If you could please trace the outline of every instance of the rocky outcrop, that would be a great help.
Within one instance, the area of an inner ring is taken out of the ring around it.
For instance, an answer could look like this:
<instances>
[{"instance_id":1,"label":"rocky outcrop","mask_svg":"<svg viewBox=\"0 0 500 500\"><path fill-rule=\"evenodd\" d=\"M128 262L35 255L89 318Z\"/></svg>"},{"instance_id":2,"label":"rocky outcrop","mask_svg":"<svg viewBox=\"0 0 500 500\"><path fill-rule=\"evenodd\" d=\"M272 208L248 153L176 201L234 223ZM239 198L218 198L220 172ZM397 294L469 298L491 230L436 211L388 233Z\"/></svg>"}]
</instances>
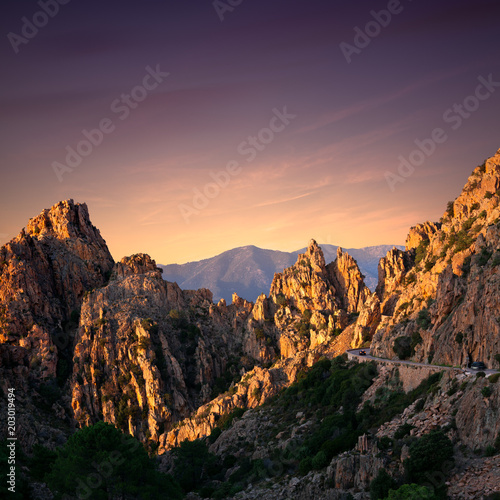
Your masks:
<instances>
[{"instance_id":1,"label":"rocky outcrop","mask_svg":"<svg viewBox=\"0 0 500 500\"><path fill-rule=\"evenodd\" d=\"M30 373L37 379L54 377L60 356L71 345L71 324L76 321L83 296L89 290L102 286L109 277L113 264L109 251L99 232L90 222L87 206L69 200L58 203L31 220L18 236L0 249L0 340L5 351L11 346L19 346L29 358Z\"/></svg>"},{"instance_id":2,"label":"rocky outcrop","mask_svg":"<svg viewBox=\"0 0 500 500\"><path fill-rule=\"evenodd\" d=\"M500 494L500 455L489 458L479 458L463 460L460 469L455 472L447 481L449 497L464 500L474 500L480 498L494 498L494 494Z\"/></svg>"},{"instance_id":3,"label":"rocky outcrop","mask_svg":"<svg viewBox=\"0 0 500 500\"><path fill-rule=\"evenodd\" d=\"M354 336L351 346L353 348L361 347L363 344L371 341L381 321L381 307L380 302L376 294L372 294L364 304L355 325Z\"/></svg>"},{"instance_id":4,"label":"rocky outcrop","mask_svg":"<svg viewBox=\"0 0 500 500\"><path fill-rule=\"evenodd\" d=\"M386 257L382 258L379 263L379 281L376 289L376 293L382 303L383 314L390 315L394 314L394 309L396 296L395 292L404 286L404 281L407 274L414 266L414 252L410 251L402 251L396 248L394 248L387 253Z\"/></svg>"},{"instance_id":5,"label":"rocky outcrop","mask_svg":"<svg viewBox=\"0 0 500 500\"><path fill-rule=\"evenodd\" d=\"M337 296L343 309L349 313L353 313L360 312L366 300L371 294L369 290L364 283L364 278L354 258L345 252L339 247L337 250L337 259L326 267L329 274Z\"/></svg>"},{"instance_id":6,"label":"rocky outcrop","mask_svg":"<svg viewBox=\"0 0 500 500\"><path fill-rule=\"evenodd\" d=\"M333 311L339 309L340 303L326 268L323 254L315 240L311 240L306 253L300 254L296 264L280 273L275 274L269 295L276 303L281 296L287 302L287 306L296 309L301 313L306 310Z\"/></svg>"},{"instance_id":7,"label":"rocky outcrop","mask_svg":"<svg viewBox=\"0 0 500 500\"><path fill-rule=\"evenodd\" d=\"M406 252L393 251L380 261L377 292L382 304L382 314L388 318L377 329L372 346L375 355L394 356L393 346L397 337L407 337L412 344L411 356L414 360L463 366L472 360L482 360L491 368L500 367L500 361L494 357L500 350L500 325L497 318L500 277L498 273L500 261L499 245L500 193L500 152L473 171L459 197L449 204L439 224L425 223L412 228L408 236Z\"/></svg>"},{"instance_id":8,"label":"rocky outcrop","mask_svg":"<svg viewBox=\"0 0 500 500\"><path fill-rule=\"evenodd\" d=\"M364 284L362 275L354 259L339 248L336 260L327 266L322 252L316 241L312 239L305 254L300 255L295 265L275 275L270 293L270 299L277 310L274 316L274 321L279 331L279 349L282 358L290 357L308 348L315 349L318 345L328 342L348 325L352 315L360 312L371 293Z\"/></svg>"},{"instance_id":9,"label":"rocky outcrop","mask_svg":"<svg viewBox=\"0 0 500 500\"><path fill-rule=\"evenodd\" d=\"M84 426L103 418L143 440L158 443L162 434L170 429L176 421L187 416L210 397L215 380L226 372L230 358L242 350L243 338L238 327L238 314L249 315L248 307L244 304L230 306L213 306L211 293L205 290L184 292L175 284L165 282L150 256L138 255L122 260L116 267L113 280L106 286L89 294L83 303L80 324L74 354L74 372L72 380L72 406L76 420ZM235 335L232 326L240 333Z\"/></svg>"},{"instance_id":10,"label":"rocky outcrop","mask_svg":"<svg viewBox=\"0 0 500 500\"><path fill-rule=\"evenodd\" d=\"M406 251L418 248L421 244L425 242L429 242L431 238L440 228L442 224L427 221L427 222L420 224L410 228L409 232L406 239Z\"/></svg>"},{"instance_id":11,"label":"rocky outcrop","mask_svg":"<svg viewBox=\"0 0 500 500\"><path fill-rule=\"evenodd\" d=\"M73 361L72 406L75 417L80 425L87 425L103 418L145 441L158 444L160 451L178 444L185 439L195 439L209 434L219 418L237 408L254 408L294 381L299 371L319 358L319 350L328 355L341 352L332 347L324 348L348 321L348 311L356 312L370 293L364 285L355 261L340 250L337 261L327 268L320 248L312 241L306 253L299 256L297 264L275 277L269 298L262 294L254 304L234 295L230 307L222 300L216 306L209 291L181 291L177 285L163 281L155 262L147 255L140 254L125 258L115 266L109 284L89 294L83 304ZM375 305L371 304L364 315L364 327L371 328ZM219 391L225 386L226 392L214 399L214 385ZM271 368L262 368L259 363L274 363Z\"/></svg>"},{"instance_id":12,"label":"rocky outcrop","mask_svg":"<svg viewBox=\"0 0 500 500\"><path fill-rule=\"evenodd\" d=\"M28 454L36 442L51 447L64 443L72 428L67 393L62 389L70 373L74 332L77 328L80 306L86 293L105 284L111 273L113 261L105 242L98 231L91 223L86 205L67 200L59 203L32 219L16 238L0 248L0 382L0 411L6 415L6 388L16 388L16 435L20 448ZM0 427L1 437L6 436L6 420Z\"/></svg>"},{"instance_id":13,"label":"rocky outcrop","mask_svg":"<svg viewBox=\"0 0 500 500\"><path fill-rule=\"evenodd\" d=\"M28 343L31 348L40 343L49 344L58 336L64 336L63 322L69 322L72 312L78 310L86 291L102 286L108 278L114 263L105 242L98 231L90 222L87 206L70 200L61 202L32 219L17 237L0 249L0 341L18 346L20 337L28 337ZM31 349L31 355L37 355L36 349Z\"/></svg>"},{"instance_id":14,"label":"rocky outcrop","mask_svg":"<svg viewBox=\"0 0 500 500\"><path fill-rule=\"evenodd\" d=\"M113 275L113 278L122 279L128 276L136 274L145 274L151 271L162 274L163 270L161 268L157 267L155 262L148 254L136 254L129 257L124 257L121 261L116 264Z\"/></svg>"}]
</instances>

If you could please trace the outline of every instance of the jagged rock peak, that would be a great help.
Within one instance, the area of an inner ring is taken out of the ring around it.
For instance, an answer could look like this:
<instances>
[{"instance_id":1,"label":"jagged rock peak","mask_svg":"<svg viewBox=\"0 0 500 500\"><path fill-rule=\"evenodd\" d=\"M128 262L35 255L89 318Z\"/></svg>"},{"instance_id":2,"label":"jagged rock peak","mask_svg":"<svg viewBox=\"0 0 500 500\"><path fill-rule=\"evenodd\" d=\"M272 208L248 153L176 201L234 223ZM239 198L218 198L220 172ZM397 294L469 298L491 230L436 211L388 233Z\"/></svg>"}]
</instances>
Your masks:
<instances>
[{"instance_id":1,"label":"jagged rock peak","mask_svg":"<svg viewBox=\"0 0 500 500\"><path fill-rule=\"evenodd\" d=\"M161 274L162 270L158 268L155 261L149 255L140 253L131 256L122 258L122 260L116 264L115 269L117 278L124 278L127 276L135 274L145 274L152 271Z\"/></svg>"},{"instance_id":2,"label":"jagged rock peak","mask_svg":"<svg viewBox=\"0 0 500 500\"><path fill-rule=\"evenodd\" d=\"M414 259L415 251L401 251L395 247L387 253L385 257L381 258L378 265L378 284L375 292L383 303L387 297L402 284L406 275L414 265ZM384 314L392 314L390 306L388 310L384 310Z\"/></svg>"},{"instance_id":3,"label":"jagged rock peak","mask_svg":"<svg viewBox=\"0 0 500 500\"><path fill-rule=\"evenodd\" d=\"M486 165L487 171L495 166L499 166L500 164L500 148L492 157L486 160Z\"/></svg>"},{"instance_id":4,"label":"jagged rock peak","mask_svg":"<svg viewBox=\"0 0 500 500\"><path fill-rule=\"evenodd\" d=\"M82 238L103 243L104 242L98 229L91 224L87 205L84 203L75 203L71 198L56 204L49 209L44 209L40 214L29 221L27 226L26 231L30 236L39 239L46 237L53 237L62 240L72 238Z\"/></svg>"},{"instance_id":5,"label":"jagged rock peak","mask_svg":"<svg viewBox=\"0 0 500 500\"><path fill-rule=\"evenodd\" d=\"M344 308L349 312L358 312L370 294L369 289L365 286L362 274L355 259L340 247L337 250L337 257L335 261L327 266L328 271L337 295L340 299Z\"/></svg>"},{"instance_id":6,"label":"jagged rock peak","mask_svg":"<svg viewBox=\"0 0 500 500\"><path fill-rule=\"evenodd\" d=\"M316 272L323 272L325 269L325 260L323 252L321 248L314 239L311 239L308 246L306 253L298 255L298 263L305 259L309 259L312 269Z\"/></svg>"}]
</instances>

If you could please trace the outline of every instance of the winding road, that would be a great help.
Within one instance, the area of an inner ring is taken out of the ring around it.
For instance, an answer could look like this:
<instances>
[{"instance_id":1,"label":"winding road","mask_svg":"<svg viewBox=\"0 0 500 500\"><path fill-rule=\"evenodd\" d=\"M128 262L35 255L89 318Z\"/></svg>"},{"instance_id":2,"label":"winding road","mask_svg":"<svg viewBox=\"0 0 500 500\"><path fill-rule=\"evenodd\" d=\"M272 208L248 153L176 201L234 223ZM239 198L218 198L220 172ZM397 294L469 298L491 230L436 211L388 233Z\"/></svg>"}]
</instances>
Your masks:
<instances>
[{"instance_id":1,"label":"winding road","mask_svg":"<svg viewBox=\"0 0 500 500\"><path fill-rule=\"evenodd\" d=\"M473 370L469 368L465 369L435 365L430 364L399 360L395 360L384 358L375 357L370 354L370 348L366 348L364 349L353 349L347 350L348 356L364 360L368 359L376 362L380 362L418 366L421 367L431 368L433 369L440 368L444 370L452 370L458 372L464 373L468 375L473 375L478 373L478 370ZM487 369L482 371L488 376L500 372L497 370ZM366 352L366 355L359 355L360 351Z\"/></svg>"}]
</instances>

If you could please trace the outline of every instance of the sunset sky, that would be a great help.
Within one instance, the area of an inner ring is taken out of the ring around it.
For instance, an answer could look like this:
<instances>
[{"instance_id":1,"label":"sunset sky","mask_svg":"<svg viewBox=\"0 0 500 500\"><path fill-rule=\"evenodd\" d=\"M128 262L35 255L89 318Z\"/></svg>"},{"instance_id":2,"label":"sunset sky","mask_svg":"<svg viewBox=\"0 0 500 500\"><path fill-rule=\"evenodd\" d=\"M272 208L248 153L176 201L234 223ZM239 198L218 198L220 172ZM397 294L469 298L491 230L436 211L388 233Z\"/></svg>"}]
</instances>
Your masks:
<instances>
[{"instance_id":1,"label":"sunset sky","mask_svg":"<svg viewBox=\"0 0 500 500\"><path fill-rule=\"evenodd\" d=\"M500 38L498 32L500 7L497 1L419 0L346 2L318 0L231 0L232 8L227 0L106 2L70 0L54 7L55 0L29 1L5 0L1 17L0 150L0 245L17 235L28 219L65 198L88 204L92 221L100 230L116 260L136 252L149 253L159 264L179 263L206 258L235 247L249 245L289 251L304 247L312 237L320 242L355 247L383 244L403 244L409 227L425 220L439 220L449 200L457 196L473 168L500 149ZM437 128L439 141L426 146L434 150L410 173L389 185L386 173L398 174L399 156L408 160L417 147L414 141L428 139ZM74 169L67 165L68 147L86 154ZM86 149L84 132L101 127L107 132L93 132L92 138L99 144ZM41 5L45 2L60 12L44 17ZM35 35L25 21L41 24ZM365 26L373 36L366 38Z\"/></svg>"}]
</instances>

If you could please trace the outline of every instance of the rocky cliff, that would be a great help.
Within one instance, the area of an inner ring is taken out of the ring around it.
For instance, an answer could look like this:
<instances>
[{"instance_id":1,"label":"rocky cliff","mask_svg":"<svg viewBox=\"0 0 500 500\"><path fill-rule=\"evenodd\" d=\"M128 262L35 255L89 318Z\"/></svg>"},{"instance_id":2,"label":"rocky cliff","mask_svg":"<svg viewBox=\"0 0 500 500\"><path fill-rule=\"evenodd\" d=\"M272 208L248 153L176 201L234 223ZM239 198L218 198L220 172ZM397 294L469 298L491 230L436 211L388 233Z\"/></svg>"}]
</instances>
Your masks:
<instances>
[{"instance_id":1,"label":"rocky cliff","mask_svg":"<svg viewBox=\"0 0 500 500\"><path fill-rule=\"evenodd\" d=\"M251 307L244 302L227 307L223 304L213 305L211 292L207 290L183 291L175 284L165 282L155 262L147 255L134 255L116 264L110 282L104 287L89 293L83 302L73 361L74 369L71 383L73 412L79 425L88 425L102 419L110 422L156 448L161 435L180 419L188 416L211 397L216 380L228 372L231 378L239 375L241 358L245 350L254 351L254 344L246 342L245 334L238 322L250 315Z\"/></svg>"},{"instance_id":2,"label":"rocky cliff","mask_svg":"<svg viewBox=\"0 0 500 500\"><path fill-rule=\"evenodd\" d=\"M88 291L103 286L109 277L114 263L103 238L90 221L87 206L68 200L55 205L31 220L19 235L0 249L0 383L2 395L6 394L9 387L15 388L18 396L16 433L20 444L27 451L37 442L62 443L73 425L66 392L62 390L70 374L74 335L77 327L83 297ZM5 410L6 400L0 398L0 410ZM2 436L6 430L2 424Z\"/></svg>"},{"instance_id":3,"label":"rocky cliff","mask_svg":"<svg viewBox=\"0 0 500 500\"><path fill-rule=\"evenodd\" d=\"M439 223L426 222L411 228L407 240L406 252L393 250L380 262L377 292L382 305L382 314L389 317L379 326L373 340L373 352L383 357L392 357L398 354L420 361L462 366L473 360L483 360L491 369L500 367L500 325L498 321L500 277L499 273L500 255L499 249L500 213L500 151L474 170L457 199L449 203Z\"/></svg>"},{"instance_id":4,"label":"rocky cliff","mask_svg":"<svg viewBox=\"0 0 500 500\"><path fill-rule=\"evenodd\" d=\"M13 240L0 248L0 340L4 349L16 345L25 349L29 353L31 369L39 371L42 377L55 376L58 359L58 348L68 345L65 327L72 318L76 318L84 293L88 290L102 286L108 277L113 265L113 261L105 243L97 229L91 224L86 206L69 200L56 205L30 220L26 228Z\"/></svg>"},{"instance_id":5,"label":"rocky cliff","mask_svg":"<svg viewBox=\"0 0 500 500\"><path fill-rule=\"evenodd\" d=\"M500 151L474 170L459 197L449 204L440 222L419 224L409 230L405 250L391 249L379 264L379 282L375 293L369 292L355 259L338 247L336 260L326 266L322 250L313 239L294 265L275 275L268 295L262 294L252 303L234 295L230 306L222 299L216 304L209 289L183 290L162 278L162 272L150 256L139 253L114 262L102 237L90 221L86 205L67 200L33 218L19 236L0 249L0 410L5 411L7 388L19 389L17 434L21 448L29 455L35 444L60 445L74 429L105 420L142 441L151 454L162 454L166 468L173 466L171 450L185 441L210 438L211 448L227 469L227 479L248 465L268 469L281 457L280 483L270 486L257 477L259 485L239 494L238 498L367 498L366 489L382 467L399 480L404 479L404 462L412 442L439 427L457 445L466 450L491 448L500 431L499 396L497 378L470 380L451 371L426 383L422 366L416 378L410 369L379 363L379 367L359 367L338 357L349 348L370 345L374 355L457 366L479 359L492 368L500 367L500 206ZM453 472L460 482L478 464L469 463L462 448L464 463ZM410 437L403 443L399 437L401 426ZM395 449L386 449L390 440Z\"/></svg>"},{"instance_id":6,"label":"rocky cliff","mask_svg":"<svg viewBox=\"0 0 500 500\"><path fill-rule=\"evenodd\" d=\"M358 312L369 293L354 260L339 249L337 261L326 267L321 249L312 241L306 253L300 256L296 265L275 276L269 298L262 294L254 304L234 296L230 307L223 300L214 305L209 290L183 291L176 285L162 280L160 271L150 257L142 254L123 259L113 269L110 282L106 286L89 293L83 302L73 361L72 408L79 425L88 425L102 419L109 421L161 451L178 444L185 439L195 439L210 434L219 419L237 408L255 407L293 382L299 372L319 358L320 353L339 354L347 348L341 340L332 341L349 322L349 313ZM349 330L347 346L353 337ZM219 391L224 393L213 399Z\"/></svg>"}]
</instances>

